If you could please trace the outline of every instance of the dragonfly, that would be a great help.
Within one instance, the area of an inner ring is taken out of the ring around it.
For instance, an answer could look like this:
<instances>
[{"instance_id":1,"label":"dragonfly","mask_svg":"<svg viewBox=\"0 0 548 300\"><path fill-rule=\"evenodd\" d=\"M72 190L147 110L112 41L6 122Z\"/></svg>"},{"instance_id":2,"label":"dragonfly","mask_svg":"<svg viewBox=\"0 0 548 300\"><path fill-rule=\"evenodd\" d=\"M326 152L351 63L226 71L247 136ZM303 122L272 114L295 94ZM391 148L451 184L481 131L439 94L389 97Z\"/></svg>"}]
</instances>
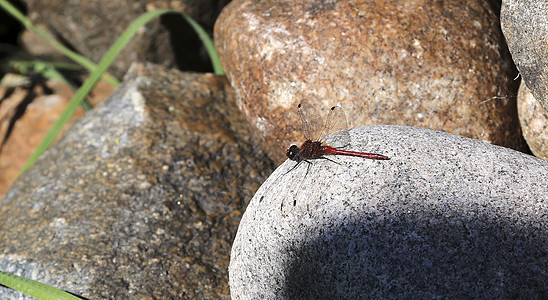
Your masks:
<instances>
[{"instance_id":1,"label":"dragonfly","mask_svg":"<svg viewBox=\"0 0 548 300\"><path fill-rule=\"evenodd\" d=\"M348 131L347 119L343 109L339 106L332 106L324 123L314 107L308 102L301 102L298 106L298 113L302 122L302 130L306 140L299 148L297 145L291 145L286 151L286 156L290 159L298 163L312 159L325 158L325 155L342 155L359 157L378 160L389 160L388 156L379 154L344 150L340 148L347 147L350 143L350 135ZM339 131L337 138L333 141L337 141L337 145L329 145L327 141L327 137Z\"/></svg>"},{"instance_id":2,"label":"dragonfly","mask_svg":"<svg viewBox=\"0 0 548 300\"><path fill-rule=\"evenodd\" d=\"M317 159L325 159L338 163L326 157L329 155L342 155L359 157L377 160L390 160L388 156L379 154L344 150L342 149L350 145L350 136L346 116L343 109L339 106L333 106L329 111L326 121L324 122L313 105L306 101L302 101L298 106L298 111L302 124L302 130L305 137L305 142L299 147L296 145L291 145L286 151L286 155L289 159L298 162L291 169L279 176L276 180L290 172L304 162L311 164L310 160ZM262 196L259 202L263 202L264 196ZM296 200L294 200L292 205L296 205ZM303 179L308 173L308 169Z\"/></svg>"}]
</instances>

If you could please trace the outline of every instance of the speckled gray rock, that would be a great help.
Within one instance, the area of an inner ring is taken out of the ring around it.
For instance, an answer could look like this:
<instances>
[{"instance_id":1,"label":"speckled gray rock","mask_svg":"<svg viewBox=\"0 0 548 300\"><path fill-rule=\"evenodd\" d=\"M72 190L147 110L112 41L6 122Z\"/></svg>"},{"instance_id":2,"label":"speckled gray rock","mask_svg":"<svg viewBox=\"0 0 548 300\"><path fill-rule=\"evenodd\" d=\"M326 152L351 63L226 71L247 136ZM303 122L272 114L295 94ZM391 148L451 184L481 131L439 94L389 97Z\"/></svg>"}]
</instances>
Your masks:
<instances>
[{"instance_id":1,"label":"speckled gray rock","mask_svg":"<svg viewBox=\"0 0 548 300\"><path fill-rule=\"evenodd\" d=\"M332 157L337 163L321 160L300 166L285 175L295 162L288 161L276 170L253 198L242 219L233 245L229 270L231 295L235 299L510 299L546 299L548 293L548 162L529 155L460 136L419 128L399 126L373 126L352 130L353 143L350 149L388 155L392 160L378 161L352 157Z\"/></svg>"},{"instance_id":2,"label":"speckled gray rock","mask_svg":"<svg viewBox=\"0 0 548 300\"><path fill-rule=\"evenodd\" d=\"M243 211L253 192L271 169L269 161L252 142L248 125L235 107L225 78L207 74L183 73L154 66L135 65L127 76L123 85L106 101L75 123L58 143L42 157L32 169L18 179L0 203L0 270L40 281L91 299L170 299L229 298L228 266L231 244ZM6 288L0 287L0 299L15 298Z\"/></svg>"},{"instance_id":3,"label":"speckled gray rock","mask_svg":"<svg viewBox=\"0 0 548 300\"><path fill-rule=\"evenodd\" d=\"M534 97L543 106L545 111L548 111L548 1L544 0L537 1L503 0L501 10L501 26L513 59L525 83L530 90Z\"/></svg>"}]
</instances>

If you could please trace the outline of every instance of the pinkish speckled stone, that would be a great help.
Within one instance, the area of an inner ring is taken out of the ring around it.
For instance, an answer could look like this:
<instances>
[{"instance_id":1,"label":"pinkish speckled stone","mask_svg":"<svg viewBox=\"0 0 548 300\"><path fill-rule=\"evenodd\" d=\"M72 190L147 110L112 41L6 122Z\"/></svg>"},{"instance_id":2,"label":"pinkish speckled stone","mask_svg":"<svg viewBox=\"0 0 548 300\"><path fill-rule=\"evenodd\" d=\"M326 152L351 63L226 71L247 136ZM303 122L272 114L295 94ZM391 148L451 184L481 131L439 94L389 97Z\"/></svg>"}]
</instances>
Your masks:
<instances>
[{"instance_id":1,"label":"pinkish speckled stone","mask_svg":"<svg viewBox=\"0 0 548 300\"><path fill-rule=\"evenodd\" d=\"M524 137L534 155L543 159L548 160L548 114L534 97L526 85L522 81L518 94L518 111Z\"/></svg>"},{"instance_id":2,"label":"pinkish speckled stone","mask_svg":"<svg viewBox=\"0 0 548 300\"><path fill-rule=\"evenodd\" d=\"M515 90L509 90L515 74L497 19L486 1L453 1L449 2L429 1L261 1L235 0L224 9L215 25L215 39L222 63L238 96L240 106L249 121L266 137L271 150L271 156L281 160L284 152L280 147L300 140L300 122L294 112L297 104L303 99L309 99L323 109L339 104L345 108L350 127L374 124L403 124L446 131L521 150L524 144L519 125L514 97L501 97L494 101L486 101L495 97L515 94Z\"/></svg>"}]
</instances>

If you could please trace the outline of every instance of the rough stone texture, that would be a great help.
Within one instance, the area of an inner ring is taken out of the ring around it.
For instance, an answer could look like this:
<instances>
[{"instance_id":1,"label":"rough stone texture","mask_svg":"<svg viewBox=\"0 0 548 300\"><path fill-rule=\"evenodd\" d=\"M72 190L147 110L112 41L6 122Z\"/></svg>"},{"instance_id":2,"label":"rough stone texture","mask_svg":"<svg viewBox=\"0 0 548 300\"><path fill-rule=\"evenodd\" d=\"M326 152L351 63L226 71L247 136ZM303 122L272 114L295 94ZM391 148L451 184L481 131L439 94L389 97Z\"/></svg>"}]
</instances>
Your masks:
<instances>
[{"instance_id":1,"label":"rough stone texture","mask_svg":"<svg viewBox=\"0 0 548 300\"><path fill-rule=\"evenodd\" d=\"M533 1L503 0L501 10L501 26L513 59L525 83L535 98L544 108L548 113L548 1Z\"/></svg>"},{"instance_id":2,"label":"rough stone texture","mask_svg":"<svg viewBox=\"0 0 548 300\"><path fill-rule=\"evenodd\" d=\"M518 111L524 137L534 155L543 159L548 160L548 114L530 92L526 85L522 83L518 93Z\"/></svg>"},{"instance_id":3,"label":"rough stone texture","mask_svg":"<svg viewBox=\"0 0 548 300\"><path fill-rule=\"evenodd\" d=\"M0 220L5 226L0 227L0 270L43 282L91 299L195 299L228 298L228 264L231 244L244 208L258 186L272 167L270 161L253 146L248 124L235 108L233 96L225 90L228 86L225 78L206 74L185 74L152 66L135 66L121 87L105 102L76 122L59 142L39 160L35 166L16 181L0 203ZM15 295L0 287L0 294L5 298Z\"/></svg>"},{"instance_id":4,"label":"rough stone texture","mask_svg":"<svg viewBox=\"0 0 548 300\"><path fill-rule=\"evenodd\" d=\"M333 105L341 104L349 115L350 127L374 124L392 124L411 125L446 131L517 149L524 149L525 145L519 127L515 98L506 96L516 94L517 86L513 87L511 83L516 74L496 17L487 1L407 1L403 4L399 1L261 1L235 0L225 7L215 25L215 42L224 68L238 96L239 104L248 119L266 138L271 150L270 155L281 161L282 154L275 145L289 143L298 139L298 116L289 114L299 101L308 99L317 103L318 107L327 109ZM504 96L494 101L490 99L497 96Z\"/></svg>"},{"instance_id":5,"label":"rough stone texture","mask_svg":"<svg viewBox=\"0 0 548 300\"><path fill-rule=\"evenodd\" d=\"M350 149L390 155L390 160L378 161L352 157L331 156L337 163L325 160L313 161L311 165L305 163L288 173L295 163L288 160L273 173L252 199L242 219L233 245L229 269L231 296L237 299L547 299L548 292L548 162L516 151L456 135L421 128L398 126L371 126L352 130L353 143Z\"/></svg>"},{"instance_id":6,"label":"rough stone texture","mask_svg":"<svg viewBox=\"0 0 548 300\"><path fill-rule=\"evenodd\" d=\"M195 19L208 31L212 31L215 19L227 0L206 0L163 1L159 0L147 1L136 1L106 0L97 1L41 0L24 0L28 8L29 15L38 22L42 22L63 39L85 56L97 63L129 24L145 12L157 9L168 8L185 13ZM153 21L140 30L117 58L110 71L118 77L122 77L133 62L153 62L167 66L175 66L185 70L207 70L211 68L207 55L203 48L203 44L195 32L181 16L169 15Z\"/></svg>"}]
</instances>

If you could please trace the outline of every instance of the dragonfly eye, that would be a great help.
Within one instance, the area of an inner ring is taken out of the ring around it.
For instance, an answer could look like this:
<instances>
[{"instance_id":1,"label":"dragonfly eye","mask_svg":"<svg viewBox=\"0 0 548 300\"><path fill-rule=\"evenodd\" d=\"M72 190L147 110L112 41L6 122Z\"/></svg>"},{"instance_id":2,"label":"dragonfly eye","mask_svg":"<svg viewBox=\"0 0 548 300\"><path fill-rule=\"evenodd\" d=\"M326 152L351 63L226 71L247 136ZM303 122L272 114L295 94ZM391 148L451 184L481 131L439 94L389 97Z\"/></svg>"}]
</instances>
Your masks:
<instances>
[{"instance_id":1,"label":"dragonfly eye","mask_svg":"<svg viewBox=\"0 0 548 300\"><path fill-rule=\"evenodd\" d=\"M289 159L294 160L295 157L299 151L299 148L295 145L291 145L286 151L286 155Z\"/></svg>"}]
</instances>

